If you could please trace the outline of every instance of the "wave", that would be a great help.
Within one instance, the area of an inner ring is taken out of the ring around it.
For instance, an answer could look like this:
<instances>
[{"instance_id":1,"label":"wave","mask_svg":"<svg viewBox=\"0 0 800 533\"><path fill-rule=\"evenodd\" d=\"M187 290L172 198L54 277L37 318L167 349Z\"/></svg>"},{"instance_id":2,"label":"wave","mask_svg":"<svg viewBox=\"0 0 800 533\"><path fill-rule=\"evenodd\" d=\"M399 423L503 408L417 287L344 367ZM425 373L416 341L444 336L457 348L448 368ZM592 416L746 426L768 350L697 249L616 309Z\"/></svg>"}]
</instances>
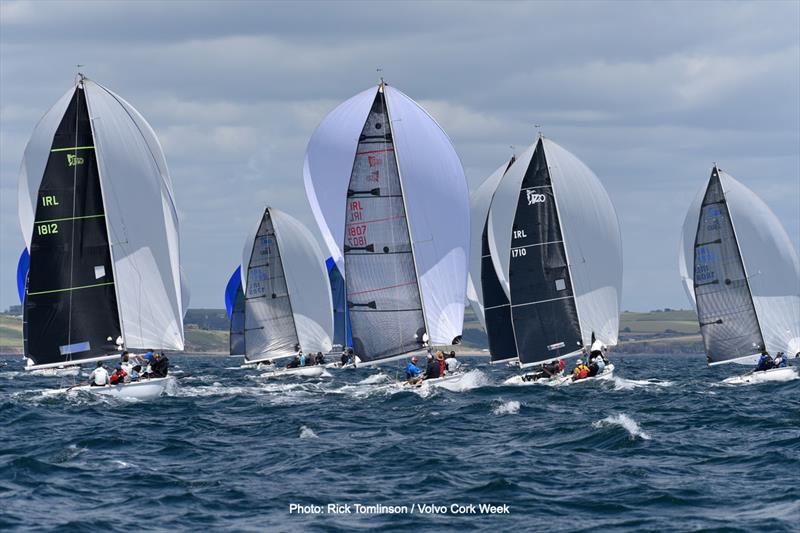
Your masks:
<instances>
[{"instance_id":1,"label":"wave","mask_svg":"<svg viewBox=\"0 0 800 533\"><path fill-rule=\"evenodd\" d=\"M643 440L651 440L650 435L643 431L637 422L625 413L619 413L621 414L612 415L593 423L593 427L598 428L618 426L624 428L629 434L631 439L640 438Z\"/></svg>"},{"instance_id":2,"label":"wave","mask_svg":"<svg viewBox=\"0 0 800 533\"><path fill-rule=\"evenodd\" d=\"M299 439L319 438L317 434L310 428L304 425L305 426L301 426L300 430Z\"/></svg>"},{"instance_id":3,"label":"wave","mask_svg":"<svg viewBox=\"0 0 800 533\"><path fill-rule=\"evenodd\" d=\"M503 415L516 414L519 412L521 405L519 401L515 401L507 401L497 406L492 410L493 414L498 415Z\"/></svg>"},{"instance_id":4,"label":"wave","mask_svg":"<svg viewBox=\"0 0 800 533\"><path fill-rule=\"evenodd\" d=\"M673 385L673 382L665 380L659 380L654 378L642 380L637 380L622 378L615 376L614 375L613 380L615 386L615 390L632 390L636 388L649 387L653 386L660 387L669 387Z\"/></svg>"}]
</instances>

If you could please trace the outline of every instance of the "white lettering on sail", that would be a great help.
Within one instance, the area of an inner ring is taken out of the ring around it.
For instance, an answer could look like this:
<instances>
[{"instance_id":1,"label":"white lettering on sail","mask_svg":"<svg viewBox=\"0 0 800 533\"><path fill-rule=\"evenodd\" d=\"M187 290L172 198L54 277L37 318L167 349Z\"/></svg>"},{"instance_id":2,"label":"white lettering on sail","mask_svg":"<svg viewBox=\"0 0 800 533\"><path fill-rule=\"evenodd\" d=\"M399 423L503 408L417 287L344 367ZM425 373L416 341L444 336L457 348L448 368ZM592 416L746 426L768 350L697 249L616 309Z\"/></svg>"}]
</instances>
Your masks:
<instances>
[{"instance_id":1,"label":"white lettering on sail","mask_svg":"<svg viewBox=\"0 0 800 533\"><path fill-rule=\"evenodd\" d=\"M529 206L533 205L537 203L544 203L546 199L545 194L535 193L531 190L527 190L526 192L528 204Z\"/></svg>"}]
</instances>

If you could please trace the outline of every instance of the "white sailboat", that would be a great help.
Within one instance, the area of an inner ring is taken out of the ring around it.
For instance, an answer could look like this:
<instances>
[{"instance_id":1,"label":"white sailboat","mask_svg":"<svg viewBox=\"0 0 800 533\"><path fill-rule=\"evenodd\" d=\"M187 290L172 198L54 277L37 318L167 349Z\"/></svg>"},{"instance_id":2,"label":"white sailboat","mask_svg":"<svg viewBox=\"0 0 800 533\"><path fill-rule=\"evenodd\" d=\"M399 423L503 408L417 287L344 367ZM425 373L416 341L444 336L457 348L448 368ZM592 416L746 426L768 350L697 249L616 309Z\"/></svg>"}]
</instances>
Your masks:
<instances>
[{"instance_id":1,"label":"white sailboat","mask_svg":"<svg viewBox=\"0 0 800 533\"><path fill-rule=\"evenodd\" d=\"M297 355L301 351L312 356L318 352L326 354L331 350L333 331L333 309L325 258L314 237L299 221L278 209L267 207L245 243L241 268L243 288L244 316L244 353L246 365L255 365ZM286 369L270 364L265 366L269 371L264 377L283 375L319 376L324 370L323 365Z\"/></svg>"},{"instance_id":2,"label":"white sailboat","mask_svg":"<svg viewBox=\"0 0 800 533\"><path fill-rule=\"evenodd\" d=\"M480 246L482 254L472 253L470 263L471 303L487 331L492 362L518 361L521 369L617 344L622 276L621 238L615 210L607 193L594 173L571 153L549 139L541 137L518 157L498 168L473 195L473 248ZM613 372L613 365L607 365L606 373Z\"/></svg>"},{"instance_id":3,"label":"white sailboat","mask_svg":"<svg viewBox=\"0 0 800 533\"><path fill-rule=\"evenodd\" d=\"M706 186L699 191L689 209L684 224L679 259L681 278L688 297L696 308L709 366L727 363L755 364L764 349L773 355L780 350L790 358L800 351L800 262L791 241L780 222L765 203L751 190L715 166ZM792 379L796 377L796 368L786 367L728 378L724 381L731 384Z\"/></svg>"},{"instance_id":4,"label":"white sailboat","mask_svg":"<svg viewBox=\"0 0 800 533\"><path fill-rule=\"evenodd\" d=\"M432 346L460 343L463 323L469 241L468 189L461 164L450 140L433 118L412 99L384 82L345 101L325 117L309 141L304 166L306 193L331 255L345 279L346 298L354 351L364 364L386 362Z\"/></svg>"},{"instance_id":5,"label":"white sailboat","mask_svg":"<svg viewBox=\"0 0 800 533\"><path fill-rule=\"evenodd\" d=\"M19 178L18 216L30 258L24 305L24 348L29 370L48 369L118 358L123 349L184 350L183 324L184 306L179 251L178 220L171 180L159 142L149 124L130 104L108 89L80 75L77 83L40 119L25 150ZM96 393L152 397L161 393L166 386L165 380L151 380L148 387L143 384L86 388Z\"/></svg>"}]
</instances>

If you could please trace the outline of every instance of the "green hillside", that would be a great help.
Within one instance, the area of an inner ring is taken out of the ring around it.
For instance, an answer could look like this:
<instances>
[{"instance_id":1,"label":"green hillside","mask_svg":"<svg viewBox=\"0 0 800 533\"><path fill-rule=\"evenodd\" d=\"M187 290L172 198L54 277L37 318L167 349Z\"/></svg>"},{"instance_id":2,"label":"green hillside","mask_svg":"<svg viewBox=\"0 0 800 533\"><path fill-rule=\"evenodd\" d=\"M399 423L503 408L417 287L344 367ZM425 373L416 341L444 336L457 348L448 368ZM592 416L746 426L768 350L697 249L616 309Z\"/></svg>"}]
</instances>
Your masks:
<instances>
[{"instance_id":1,"label":"green hillside","mask_svg":"<svg viewBox=\"0 0 800 533\"><path fill-rule=\"evenodd\" d=\"M632 353L652 352L657 353L673 353L677 352L698 353L704 351L694 310L657 310L648 312L622 312L620 323L620 344L615 348L615 352ZM226 312L221 309L191 309L187 312L185 329L186 353L204 353L227 354L229 349L228 338L228 321ZM19 316L0 315L0 353L19 353L22 349L22 322ZM470 307L466 307L462 349L469 350L481 350L488 347L488 338Z\"/></svg>"}]
</instances>

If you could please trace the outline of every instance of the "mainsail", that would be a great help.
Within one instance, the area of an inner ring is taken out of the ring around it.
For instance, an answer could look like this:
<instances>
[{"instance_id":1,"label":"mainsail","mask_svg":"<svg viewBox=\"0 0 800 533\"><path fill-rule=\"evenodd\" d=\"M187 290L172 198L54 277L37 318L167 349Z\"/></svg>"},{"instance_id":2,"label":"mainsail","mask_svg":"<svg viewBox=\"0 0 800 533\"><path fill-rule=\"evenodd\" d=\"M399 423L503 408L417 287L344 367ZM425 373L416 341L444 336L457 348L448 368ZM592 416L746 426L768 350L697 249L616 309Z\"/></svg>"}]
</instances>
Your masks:
<instances>
[{"instance_id":1,"label":"mainsail","mask_svg":"<svg viewBox=\"0 0 800 533\"><path fill-rule=\"evenodd\" d=\"M161 148L150 126L128 103L104 87L82 77L76 86L68 91L38 123L25 150L19 181L19 213L21 228L31 257L24 308L25 355L31 360L31 368L112 357L121 347L183 350L183 308L179 262L178 221L169 177Z\"/></svg>"},{"instance_id":2,"label":"mainsail","mask_svg":"<svg viewBox=\"0 0 800 533\"><path fill-rule=\"evenodd\" d=\"M786 232L772 212L755 194L729 175L714 167L707 185L696 197L685 220L680 258L680 267L684 286L691 289L690 298L696 306L709 364L732 362L752 363L763 350L796 353L800 348L800 268L797 255Z\"/></svg>"},{"instance_id":3,"label":"mainsail","mask_svg":"<svg viewBox=\"0 0 800 533\"><path fill-rule=\"evenodd\" d=\"M314 238L302 224L282 211L267 207L264 212L255 231L245 242L242 267L244 287L245 341L245 358L249 363L293 355L300 350L308 352L330 352L333 323L331 294L322 254Z\"/></svg>"},{"instance_id":4,"label":"mainsail","mask_svg":"<svg viewBox=\"0 0 800 533\"><path fill-rule=\"evenodd\" d=\"M469 242L467 185L460 162L448 138L435 121L416 103L401 92L382 83L377 87L360 93L333 110L321 123L309 142L304 166L305 190L330 253L346 280L349 317L355 352L364 361L384 361L423 347L426 339L432 346L457 342L462 332Z\"/></svg>"},{"instance_id":5,"label":"mainsail","mask_svg":"<svg viewBox=\"0 0 800 533\"><path fill-rule=\"evenodd\" d=\"M484 263L481 274L484 281L484 307L493 360L505 360L516 356L523 365L535 364L562 356L574 355L592 344L593 336L608 346L617 344L621 282L621 244L616 214L607 193L591 170L570 153L548 139L542 138L527 149L501 178L494 192L486 228L489 253L495 275L510 305L498 297L492 306L486 300L491 280L488 264ZM504 328L500 313L509 313L513 328ZM498 313L497 321L490 320L491 313Z\"/></svg>"}]
</instances>

